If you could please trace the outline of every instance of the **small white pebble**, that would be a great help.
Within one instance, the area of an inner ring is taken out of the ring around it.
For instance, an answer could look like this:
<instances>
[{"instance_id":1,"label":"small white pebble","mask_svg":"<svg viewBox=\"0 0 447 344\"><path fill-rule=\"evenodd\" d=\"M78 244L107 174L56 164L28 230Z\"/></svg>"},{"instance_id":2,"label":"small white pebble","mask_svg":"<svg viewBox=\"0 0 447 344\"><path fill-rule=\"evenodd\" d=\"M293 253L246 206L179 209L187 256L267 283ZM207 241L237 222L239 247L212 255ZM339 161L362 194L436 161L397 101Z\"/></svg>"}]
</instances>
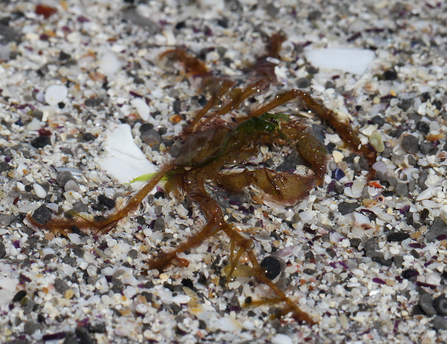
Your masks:
<instances>
[{"instance_id":1,"label":"small white pebble","mask_svg":"<svg viewBox=\"0 0 447 344\"><path fill-rule=\"evenodd\" d=\"M98 61L98 65L104 73L106 75L109 77L115 75L121 67L121 63L114 53L110 52L108 52L103 55L102 59Z\"/></svg>"},{"instance_id":2,"label":"small white pebble","mask_svg":"<svg viewBox=\"0 0 447 344\"><path fill-rule=\"evenodd\" d=\"M441 277L438 273L432 272L434 273L429 273L426 275L426 279L425 282L432 285L439 285L441 281Z\"/></svg>"},{"instance_id":3,"label":"small white pebble","mask_svg":"<svg viewBox=\"0 0 447 344\"><path fill-rule=\"evenodd\" d=\"M67 191L73 191L77 192L79 191L79 187L75 181L73 180L69 180L64 186L64 190Z\"/></svg>"},{"instance_id":4,"label":"small white pebble","mask_svg":"<svg viewBox=\"0 0 447 344\"><path fill-rule=\"evenodd\" d=\"M150 116L150 108L142 98L136 98L131 101L131 105L135 107L137 111L139 116L145 121L148 121Z\"/></svg>"},{"instance_id":5,"label":"small white pebble","mask_svg":"<svg viewBox=\"0 0 447 344\"><path fill-rule=\"evenodd\" d=\"M178 295L174 297L173 296L172 300L174 303L179 304L185 304L189 302L190 301L190 297L186 295Z\"/></svg>"},{"instance_id":6,"label":"small white pebble","mask_svg":"<svg viewBox=\"0 0 447 344\"><path fill-rule=\"evenodd\" d=\"M47 193L43 187L37 183L34 183L33 186L33 188L35 192L36 196L37 196L42 199L46 197Z\"/></svg>"},{"instance_id":7,"label":"small white pebble","mask_svg":"<svg viewBox=\"0 0 447 344\"><path fill-rule=\"evenodd\" d=\"M79 235L74 233L68 233L67 236L73 244L74 244L78 245L82 243L82 242Z\"/></svg>"},{"instance_id":8,"label":"small white pebble","mask_svg":"<svg viewBox=\"0 0 447 344\"><path fill-rule=\"evenodd\" d=\"M292 344L292 340L289 336L282 334L278 334L274 336L271 341L272 343L273 344Z\"/></svg>"},{"instance_id":9,"label":"small white pebble","mask_svg":"<svg viewBox=\"0 0 447 344\"><path fill-rule=\"evenodd\" d=\"M51 85L46 89L45 94L45 102L49 104L50 105L56 105L61 102L64 101L67 96L68 92L68 90L66 86L62 85Z\"/></svg>"},{"instance_id":10,"label":"small white pebble","mask_svg":"<svg viewBox=\"0 0 447 344\"><path fill-rule=\"evenodd\" d=\"M143 304L137 304L135 308L136 312L140 313L141 314L145 314L148 310L148 309L147 305Z\"/></svg>"}]
</instances>

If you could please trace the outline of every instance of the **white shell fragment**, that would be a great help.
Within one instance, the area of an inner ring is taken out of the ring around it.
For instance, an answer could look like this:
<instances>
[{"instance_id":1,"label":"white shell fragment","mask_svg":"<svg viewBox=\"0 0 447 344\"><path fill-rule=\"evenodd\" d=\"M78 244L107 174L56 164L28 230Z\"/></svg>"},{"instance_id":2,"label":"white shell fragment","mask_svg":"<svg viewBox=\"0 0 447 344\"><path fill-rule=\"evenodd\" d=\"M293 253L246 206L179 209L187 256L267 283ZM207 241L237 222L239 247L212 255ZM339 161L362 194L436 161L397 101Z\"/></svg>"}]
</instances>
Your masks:
<instances>
[{"instance_id":1,"label":"white shell fragment","mask_svg":"<svg viewBox=\"0 0 447 344\"><path fill-rule=\"evenodd\" d=\"M98 157L98 162L101 168L115 178L121 183L128 183L135 178L144 174L152 173L157 171L156 166L147 160L146 156L144 154L135 143L132 136L130 126L127 124L117 125L116 128L106 133L106 138L104 146L106 152L105 156Z\"/></svg>"},{"instance_id":2,"label":"white shell fragment","mask_svg":"<svg viewBox=\"0 0 447 344\"><path fill-rule=\"evenodd\" d=\"M149 107L144 100L140 98L136 98L131 101L131 105L135 107L137 111L139 116L145 121L148 121L150 117L150 109Z\"/></svg>"},{"instance_id":3,"label":"white shell fragment","mask_svg":"<svg viewBox=\"0 0 447 344\"><path fill-rule=\"evenodd\" d=\"M347 72L360 75L365 73L371 64L375 56L374 52L370 50L351 48L326 48L328 49L314 50L310 50L305 53L307 60L315 67L326 69L338 69Z\"/></svg>"},{"instance_id":4,"label":"white shell fragment","mask_svg":"<svg viewBox=\"0 0 447 344\"><path fill-rule=\"evenodd\" d=\"M46 89L44 98L46 103L50 105L56 105L59 103L64 101L68 94L68 90L66 86L62 85L51 85Z\"/></svg>"}]
</instances>

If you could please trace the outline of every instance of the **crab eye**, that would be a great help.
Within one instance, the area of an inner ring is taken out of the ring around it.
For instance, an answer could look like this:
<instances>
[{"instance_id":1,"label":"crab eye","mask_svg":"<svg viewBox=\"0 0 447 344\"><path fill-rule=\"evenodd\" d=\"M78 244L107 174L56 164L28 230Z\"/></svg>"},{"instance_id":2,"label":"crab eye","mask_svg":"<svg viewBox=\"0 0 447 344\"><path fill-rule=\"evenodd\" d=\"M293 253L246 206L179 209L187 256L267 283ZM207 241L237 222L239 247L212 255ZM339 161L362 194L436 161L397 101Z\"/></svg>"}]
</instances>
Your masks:
<instances>
[{"instance_id":1,"label":"crab eye","mask_svg":"<svg viewBox=\"0 0 447 344\"><path fill-rule=\"evenodd\" d=\"M264 258L260 264L265 275L268 279L273 280L278 276L279 276L282 270L281 264L279 260L276 258L272 256L267 256L269 257Z\"/></svg>"}]
</instances>

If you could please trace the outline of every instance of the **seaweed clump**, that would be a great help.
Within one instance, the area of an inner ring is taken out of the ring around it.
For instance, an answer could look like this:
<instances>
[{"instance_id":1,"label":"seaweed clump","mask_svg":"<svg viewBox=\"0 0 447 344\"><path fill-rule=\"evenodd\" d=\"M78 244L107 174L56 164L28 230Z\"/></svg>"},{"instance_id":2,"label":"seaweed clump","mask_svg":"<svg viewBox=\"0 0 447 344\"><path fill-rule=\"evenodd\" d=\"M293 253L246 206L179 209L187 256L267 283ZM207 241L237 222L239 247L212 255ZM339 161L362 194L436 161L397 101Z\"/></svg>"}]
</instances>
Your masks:
<instances>
[{"instance_id":1,"label":"seaweed clump","mask_svg":"<svg viewBox=\"0 0 447 344\"><path fill-rule=\"evenodd\" d=\"M268 57L278 58L281 45L285 38L279 34L273 34L268 41L266 53L247 69L251 81L243 88L235 87L236 82L227 77L215 76L208 70L202 61L181 49L167 50L160 58L180 62L188 78L200 78L200 91L209 94L209 99L180 136L182 143L178 157L165 165L120 209L108 217L97 221L90 220L78 214L72 218L54 218L44 224L38 223L31 214L27 216L27 223L36 228L47 229L56 233L67 234L74 228L100 235L108 232L116 226L119 221L136 209L150 191L163 179L167 180L165 190L182 195L198 205L206 219L206 225L169 253L161 253L147 261L149 269L165 270L178 259L178 254L197 246L220 232L224 232L230 239L229 265L225 269L228 280L245 272L270 288L274 296L265 300L247 300L246 306L285 303L284 309L277 315L292 313L296 320L312 324L317 321L299 308L296 302L289 298L281 288L270 279L270 275L260 263L252 250L253 240L240 233L233 224L225 219L222 208L209 192L207 186L217 187L231 194L238 194L248 187L252 188L261 202L271 202L288 206L292 206L303 200L316 185L321 185L327 170L328 153L326 147L313 133L309 125L297 116L271 112L276 108L290 101L300 101L302 105L316 115L337 133L348 147L368 160L371 166L377 155L372 147L363 145L349 123L339 121L333 112L320 105L307 93L297 89L293 89L278 95L265 104L243 116L235 117L232 122L223 120L222 116L238 108L250 97L263 91L276 82L275 67ZM251 166L250 159L259 155L261 145L289 146L299 154L308 168L305 173L280 172L266 167ZM249 262L249 266L239 263L243 257Z\"/></svg>"}]
</instances>

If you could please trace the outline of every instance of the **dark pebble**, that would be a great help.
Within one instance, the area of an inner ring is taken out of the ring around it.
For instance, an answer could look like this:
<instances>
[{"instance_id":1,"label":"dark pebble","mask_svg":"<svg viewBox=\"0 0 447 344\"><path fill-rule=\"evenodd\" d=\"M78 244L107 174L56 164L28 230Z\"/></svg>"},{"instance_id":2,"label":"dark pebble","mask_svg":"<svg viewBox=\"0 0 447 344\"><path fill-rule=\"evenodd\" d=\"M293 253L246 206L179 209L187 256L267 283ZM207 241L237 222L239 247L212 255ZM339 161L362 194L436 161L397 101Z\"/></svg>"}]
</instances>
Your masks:
<instances>
[{"instance_id":1,"label":"dark pebble","mask_svg":"<svg viewBox=\"0 0 447 344\"><path fill-rule=\"evenodd\" d=\"M338 209L341 214L344 215L354 212L354 211L359 205L359 203L357 202L342 202L338 205Z\"/></svg>"},{"instance_id":2,"label":"dark pebble","mask_svg":"<svg viewBox=\"0 0 447 344\"><path fill-rule=\"evenodd\" d=\"M92 133L84 133L82 136L82 141L87 142L88 142L92 141L96 139L96 135L95 137Z\"/></svg>"},{"instance_id":3,"label":"dark pebble","mask_svg":"<svg viewBox=\"0 0 447 344\"><path fill-rule=\"evenodd\" d=\"M154 225L154 230L156 231L160 231L164 230L165 226L165 222L163 217L159 217L155 220Z\"/></svg>"},{"instance_id":4,"label":"dark pebble","mask_svg":"<svg viewBox=\"0 0 447 344\"><path fill-rule=\"evenodd\" d=\"M278 276L279 276L282 271L282 269L281 262L276 258L271 256L267 256L269 257L264 258L260 264L261 268L262 267L266 277L271 280L273 280Z\"/></svg>"},{"instance_id":5,"label":"dark pebble","mask_svg":"<svg viewBox=\"0 0 447 344\"><path fill-rule=\"evenodd\" d=\"M398 183L395 188L395 192L397 196L401 197L405 197L408 196L409 191L408 184L404 183Z\"/></svg>"},{"instance_id":6,"label":"dark pebble","mask_svg":"<svg viewBox=\"0 0 447 344\"><path fill-rule=\"evenodd\" d=\"M303 272L308 275L314 275L316 271L317 270L308 269L304 269Z\"/></svg>"},{"instance_id":7,"label":"dark pebble","mask_svg":"<svg viewBox=\"0 0 447 344\"><path fill-rule=\"evenodd\" d=\"M77 266L77 262L76 259L67 255L66 256L62 258L62 262L73 267Z\"/></svg>"},{"instance_id":8,"label":"dark pebble","mask_svg":"<svg viewBox=\"0 0 447 344\"><path fill-rule=\"evenodd\" d=\"M63 188L68 181L74 179L72 173L68 171L60 171L62 172L58 172L57 177L56 177L58 185L62 188Z\"/></svg>"},{"instance_id":9,"label":"dark pebble","mask_svg":"<svg viewBox=\"0 0 447 344\"><path fill-rule=\"evenodd\" d=\"M394 233L389 233L387 236L387 241L390 242L400 242L409 238L411 236L407 233L401 232L392 232Z\"/></svg>"},{"instance_id":10,"label":"dark pebble","mask_svg":"<svg viewBox=\"0 0 447 344\"><path fill-rule=\"evenodd\" d=\"M326 89L335 88L335 86L333 82L329 81L328 80L325 84L325 87Z\"/></svg>"},{"instance_id":11,"label":"dark pebble","mask_svg":"<svg viewBox=\"0 0 447 344\"><path fill-rule=\"evenodd\" d=\"M357 238L352 238L354 239L350 239L351 248L352 247L358 248L361 243L361 239Z\"/></svg>"},{"instance_id":12,"label":"dark pebble","mask_svg":"<svg viewBox=\"0 0 447 344\"><path fill-rule=\"evenodd\" d=\"M194 290L194 285L192 281L188 278L184 279L183 278L181 282L184 287L187 287L193 290Z\"/></svg>"},{"instance_id":13,"label":"dark pebble","mask_svg":"<svg viewBox=\"0 0 447 344\"><path fill-rule=\"evenodd\" d=\"M167 129L166 127L162 127L158 129L158 133L161 135L162 135L166 134L167 130Z\"/></svg>"},{"instance_id":14,"label":"dark pebble","mask_svg":"<svg viewBox=\"0 0 447 344\"><path fill-rule=\"evenodd\" d=\"M31 145L36 148L42 148L46 146L47 145L51 145L51 141L50 137L41 135L42 136L40 136L36 138L31 141Z\"/></svg>"},{"instance_id":15,"label":"dark pebble","mask_svg":"<svg viewBox=\"0 0 447 344\"><path fill-rule=\"evenodd\" d=\"M17 292L14 297L13 296L12 302L18 302L22 300L26 295L27 294L26 291L22 290L18 292Z\"/></svg>"},{"instance_id":16,"label":"dark pebble","mask_svg":"<svg viewBox=\"0 0 447 344\"><path fill-rule=\"evenodd\" d=\"M109 209L113 209L114 208L116 204L114 200L109 198L104 195L99 195L98 198L98 202L104 205Z\"/></svg>"},{"instance_id":17,"label":"dark pebble","mask_svg":"<svg viewBox=\"0 0 447 344\"><path fill-rule=\"evenodd\" d=\"M375 124L379 126L380 127L384 125L385 123L385 121L380 115L376 115L372 118L371 123L374 124Z\"/></svg>"},{"instance_id":18,"label":"dark pebble","mask_svg":"<svg viewBox=\"0 0 447 344\"><path fill-rule=\"evenodd\" d=\"M181 101L178 99L176 99L173 104L173 110L175 114L179 114L181 111Z\"/></svg>"},{"instance_id":19,"label":"dark pebble","mask_svg":"<svg viewBox=\"0 0 447 344\"><path fill-rule=\"evenodd\" d=\"M9 170L12 169L12 166L10 165L6 162L0 162L0 172L4 172Z\"/></svg>"},{"instance_id":20,"label":"dark pebble","mask_svg":"<svg viewBox=\"0 0 447 344\"><path fill-rule=\"evenodd\" d=\"M31 300L28 300L22 307L23 313L26 315L30 314L34 309L34 308L36 305L35 301Z\"/></svg>"},{"instance_id":21,"label":"dark pebble","mask_svg":"<svg viewBox=\"0 0 447 344\"><path fill-rule=\"evenodd\" d=\"M423 190L427 189L427 187L425 183L427 179L429 174L429 170L428 169L424 169L419 175L418 182L417 182L419 187Z\"/></svg>"},{"instance_id":22,"label":"dark pebble","mask_svg":"<svg viewBox=\"0 0 447 344\"><path fill-rule=\"evenodd\" d=\"M327 254L332 258L336 257L336 252L331 248L327 248L326 251Z\"/></svg>"},{"instance_id":23,"label":"dark pebble","mask_svg":"<svg viewBox=\"0 0 447 344\"><path fill-rule=\"evenodd\" d=\"M88 99L84 101L85 106L90 107L98 107L104 101L100 98L96 97L93 97Z\"/></svg>"},{"instance_id":24,"label":"dark pebble","mask_svg":"<svg viewBox=\"0 0 447 344\"><path fill-rule=\"evenodd\" d=\"M75 331L76 335L77 338L78 336L79 342L79 343L86 344L93 344L94 342L89 333L87 329L83 327L78 326Z\"/></svg>"},{"instance_id":25,"label":"dark pebble","mask_svg":"<svg viewBox=\"0 0 447 344\"><path fill-rule=\"evenodd\" d=\"M88 331L91 333L105 333L106 331L106 327L104 323L99 323L92 325L90 324L88 327Z\"/></svg>"},{"instance_id":26,"label":"dark pebble","mask_svg":"<svg viewBox=\"0 0 447 344\"><path fill-rule=\"evenodd\" d=\"M443 295L436 298L433 303L434 307L439 315L446 316L447 316L447 298Z\"/></svg>"},{"instance_id":27,"label":"dark pebble","mask_svg":"<svg viewBox=\"0 0 447 344\"><path fill-rule=\"evenodd\" d=\"M297 87L300 88L307 88L311 85L311 81L307 78L301 78L299 79L298 79L297 83Z\"/></svg>"},{"instance_id":28,"label":"dark pebble","mask_svg":"<svg viewBox=\"0 0 447 344\"><path fill-rule=\"evenodd\" d=\"M279 13L279 7L275 6L275 4L271 3L266 6L266 12L269 16L274 17Z\"/></svg>"},{"instance_id":29,"label":"dark pebble","mask_svg":"<svg viewBox=\"0 0 447 344\"><path fill-rule=\"evenodd\" d=\"M66 282L59 278L55 280L54 285L56 291L63 295L69 288Z\"/></svg>"},{"instance_id":30,"label":"dark pebble","mask_svg":"<svg viewBox=\"0 0 447 344\"><path fill-rule=\"evenodd\" d=\"M147 131L154 128L154 125L150 123L143 123L140 127L139 129L140 133L141 134L142 134Z\"/></svg>"},{"instance_id":31,"label":"dark pebble","mask_svg":"<svg viewBox=\"0 0 447 344\"><path fill-rule=\"evenodd\" d=\"M30 335L35 334L33 333L37 330L38 326L35 321L27 321L24 326L24 332Z\"/></svg>"},{"instance_id":32,"label":"dark pebble","mask_svg":"<svg viewBox=\"0 0 447 344\"><path fill-rule=\"evenodd\" d=\"M393 260L391 259L384 259L383 255L382 257L376 257L372 258L372 261L376 262L384 266L390 267L393 263Z\"/></svg>"},{"instance_id":33,"label":"dark pebble","mask_svg":"<svg viewBox=\"0 0 447 344\"><path fill-rule=\"evenodd\" d=\"M402 140L401 146L402 144L402 146L408 153L415 154L419 152L419 145L418 140L415 136L411 135L406 135Z\"/></svg>"},{"instance_id":34,"label":"dark pebble","mask_svg":"<svg viewBox=\"0 0 447 344\"><path fill-rule=\"evenodd\" d=\"M182 152L180 144L174 143L170 148L169 152L173 158L176 158L180 156Z\"/></svg>"},{"instance_id":35,"label":"dark pebble","mask_svg":"<svg viewBox=\"0 0 447 344\"><path fill-rule=\"evenodd\" d=\"M383 76L385 80L390 80L392 81L397 79L397 72L393 69L389 70L388 70L383 73Z\"/></svg>"},{"instance_id":36,"label":"dark pebble","mask_svg":"<svg viewBox=\"0 0 447 344\"><path fill-rule=\"evenodd\" d=\"M397 268L401 268L403 266L403 262L404 262L403 256L399 255L397 255L393 257L393 261L396 267Z\"/></svg>"},{"instance_id":37,"label":"dark pebble","mask_svg":"<svg viewBox=\"0 0 447 344\"><path fill-rule=\"evenodd\" d=\"M309 259L314 259L315 257L313 253L314 252L308 251L305 253L305 259L311 260Z\"/></svg>"},{"instance_id":38,"label":"dark pebble","mask_svg":"<svg viewBox=\"0 0 447 344\"><path fill-rule=\"evenodd\" d=\"M138 251L134 249L132 249L128 252L128 256L133 259L139 258L138 257Z\"/></svg>"},{"instance_id":39,"label":"dark pebble","mask_svg":"<svg viewBox=\"0 0 447 344\"><path fill-rule=\"evenodd\" d=\"M52 212L43 204L33 212L32 217L38 224L43 225L44 225L50 221L52 214Z\"/></svg>"},{"instance_id":40,"label":"dark pebble","mask_svg":"<svg viewBox=\"0 0 447 344\"><path fill-rule=\"evenodd\" d=\"M161 137L159 132L156 132L158 131L154 129L150 129L141 134L141 141L150 146L152 146L156 144L160 144L161 140Z\"/></svg>"},{"instance_id":41,"label":"dark pebble","mask_svg":"<svg viewBox=\"0 0 447 344\"><path fill-rule=\"evenodd\" d=\"M295 170L297 165L301 165L303 164L303 160L300 155L296 150L293 150L292 153L287 156L282 163L278 166L276 170L281 172L285 172Z\"/></svg>"},{"instance_id":42,"label":"dark pebble","mask_svg":"<svg viewBox=\"0 0 447 344\"><path fill-rule=\"evenodd\" d=\"M150 36L154 35L160 31L160 29L157 23L156 23L150 19L140 15L133 8L129 8L122 13L122 18L126 21L145 29L146 33Z\"/></svg>"},{"instance_id":43,"label":"dark pebble","mask_svg":"<svg viewBox=\"0 0 447 344\"><path fill-rule=\"evenodd\" d=\"M420 121L416 123L416 125L415 129L421 133L425 135L427 135L430 131L429 125L428 123L423 121Z\"/></svg>"},{"instance_id":44,"label":"dark pebble","mask_svg":"<svg viewBox=\"0 0 447 344\"><path fill-rule=\"evenodd\" d=\"M398 105L398 107L405 111L409 110L413 105L414 104L414 100L412 99L403 99Z\"/></svg>"},{"instance_id":45,"label":"dark pebble","mask_svg":"<svg viewBox=\"0 0 447 344\"><path fill-rule=\"evenodd\" d=\"M424 294L420 296L418 304L427 315L431 316L436 314L437 313L433 303L434 303L433 297L429 294L425 293Z\"/></svg>"},{"instance_id":46,"label":"dark pebble","mask_svg":"<svg viewBox=\"0 0 447 344\"><path fill-rule=\"evenodd\" d=\"M431 227L427 232L425 235L425 241L428 242L432 242L436 241L438 236L443 235L447 235L447 227L442 218L438 217L434 220L434 221Z\"/></svg>"},{"instance_id":47,"label":"dark pebble","mask_svg":"<svg viewBox=\"0 0 447 344\"><path fill-rule=\"evenodd\" d=\"M429 142L421 142L420 146L420 150L423 155L427 155L433 149L433 145Z\"/></svg>"},{"instance_id":48,"label":"dark pebble","mask_svg":"<svg viewBox=\"0 0 447 344\"><path fill-rule=\"evenodd\" d=\"M6 255L6 251L5 246L1 241L0 244L0 259L5 257Z\"/></svg>"},{"instance_id":49,"label":"dark pebble","mask_svg":"<svg viewBox=\"0 0 447 344\"><path fill-rule=\"evenodd\" d=\"M438 315L438 316L435 317L432 322L433 328L435 328L437 331L442 330L447 330L447 322L443 316Z\"/></svg>"},{"instance_id":50,"label":"dark pebble","mask_svg":"<svg viewBox=\"0 0 447 344\"><path fill-rule=\"evenodd\" d=\"M420 315L425 315L424 311L422 309L419 305L414 305L413 310L413 316Z\"/></svg>"},{"instance_id":51,"label":"dark pebble","mask_svg":"<svg viewBox=\"0 0 447 344\"><path fill-rule=\"evenodd\" d=\"M320 11L316 10L309 12L307 19L311 21L316 20L320 18L322 14Z\"/></svg>"}]
</instances>

